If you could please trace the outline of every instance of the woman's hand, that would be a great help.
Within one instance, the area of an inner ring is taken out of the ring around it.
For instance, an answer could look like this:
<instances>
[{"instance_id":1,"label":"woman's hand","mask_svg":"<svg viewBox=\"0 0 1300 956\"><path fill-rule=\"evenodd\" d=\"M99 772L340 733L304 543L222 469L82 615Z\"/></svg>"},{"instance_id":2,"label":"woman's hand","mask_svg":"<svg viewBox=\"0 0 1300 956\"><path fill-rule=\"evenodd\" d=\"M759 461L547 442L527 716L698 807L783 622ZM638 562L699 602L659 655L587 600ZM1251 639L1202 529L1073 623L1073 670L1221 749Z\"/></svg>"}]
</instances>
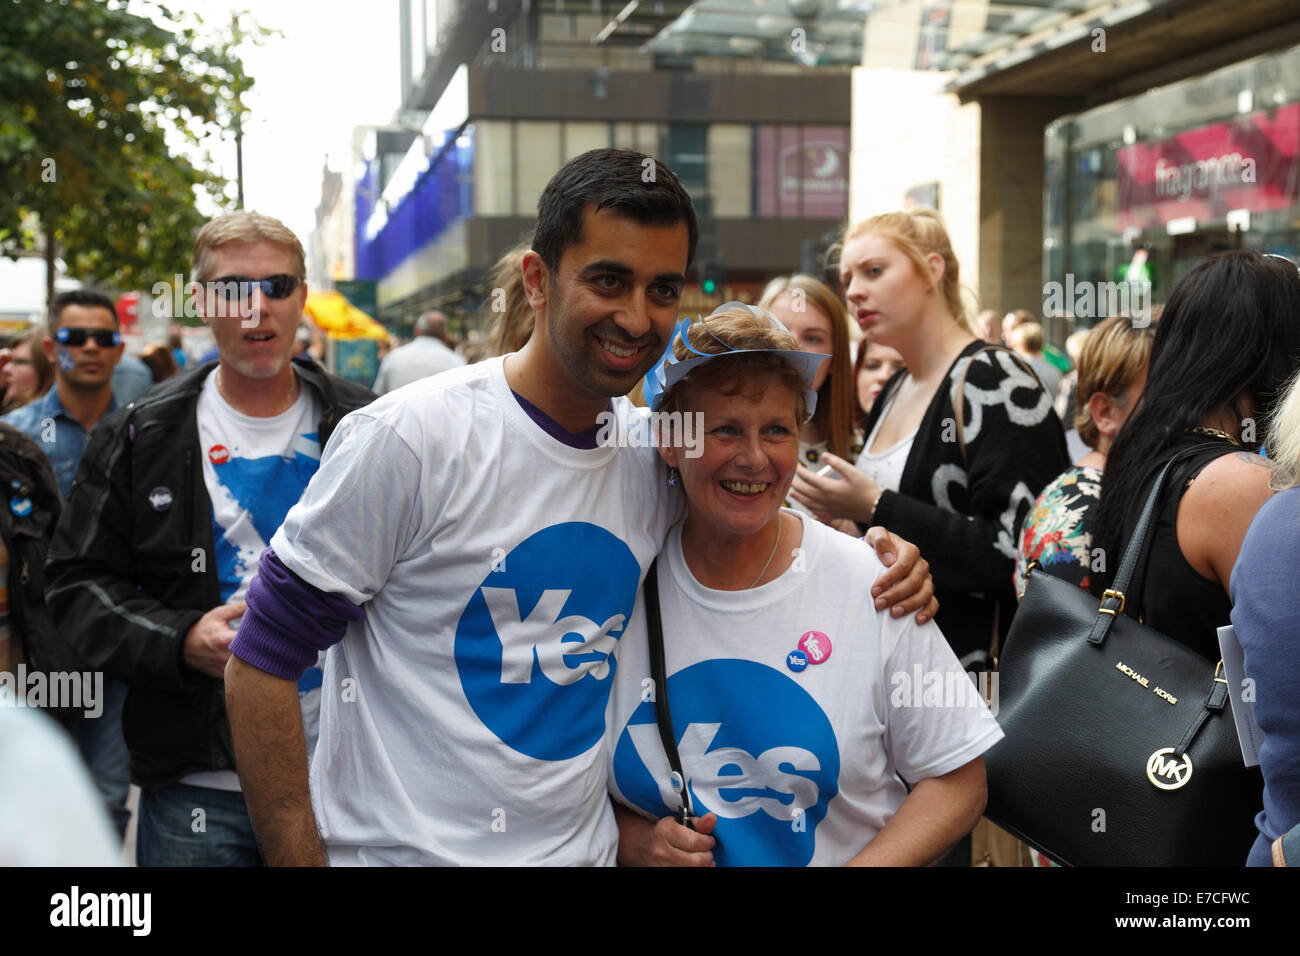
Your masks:
<instances>
[{"instance_id":1,"label":"woman's hand","mask_svg":"<svg viewBox=\"0 0 1300 956\"><path fill-rule=\"evenodd\" d=\"M791 487L790 495L814 513L866 523L870 518L872 510L881 490L876 482L851 464L829 453L823 453L820 460L832 466L841 477L819 476L803 465L799 465Z\"/></svg>"},{"instance_id":2,"label":"woman's hand","mask_svg":"<svg viewBox=\"0 0 1300 956\"><path fill-rule=\"evenodd\" d=\"M654 823L615 802L614 809L620 833L618 859L620 866L686 866L709 867L714 866L712 850L716 842L711 834L718 821L713 812L695 820L693 830L678 823L671 817L664 817Z\"/></svg>"},{"instance_id":3,"label":"woman's hand","mask_svg":"<svg viewBox=\"0 0 1300 956\"><path fill-rule=\"evenodd\" d=\"M886 570L878 577L871 590L877 611L891 608L891 615L896 618L917 610L916 623L921 625L934 617L939 607L934 591L929 563L921 555L917 546L879 526L868 529L865 539L875 550Z\"/></svg>"}]
</instances>

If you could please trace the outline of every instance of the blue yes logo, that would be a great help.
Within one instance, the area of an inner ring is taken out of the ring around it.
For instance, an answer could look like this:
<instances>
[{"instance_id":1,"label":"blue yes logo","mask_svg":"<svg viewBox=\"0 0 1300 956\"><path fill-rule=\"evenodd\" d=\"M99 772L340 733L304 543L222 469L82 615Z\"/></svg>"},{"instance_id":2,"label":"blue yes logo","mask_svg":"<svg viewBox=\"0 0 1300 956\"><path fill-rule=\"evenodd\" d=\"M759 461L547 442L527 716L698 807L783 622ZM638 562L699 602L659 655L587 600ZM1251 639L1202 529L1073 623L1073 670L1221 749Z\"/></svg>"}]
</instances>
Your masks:
<instances>
[{"instance_id":1,"label":"blue yes logo","mask_svg":"<svg viewBox=\"0 0 1300 956\"><path fill-rule=\"evenodd\" d=\"M839 750L830 722L816 701L796 682L778 670L753 661L719 659L694 664L669 677L667 690L683 769L697 815L712 811L718 815L714 856L718 865L771 866L807 865L815 851L815 832L838 788ZM658 817L668 815L679 805L654 719L653 702L644 702L634 711L616 746L613 765L616 784L625 798Z\"/></svg>"},{"instance_id":2,"label":"blue yes logo","mask_svg":"<svg viewBox=\"0 0 1300 956\"><path fill-rule=\"evenodd\" d=\"M478 718L502 741L517 752L543 760L565 760L583 753L598 743L604 733L605 712L616 662L611 655L633 612L641 570L628 545L608 531L590 523L572 522L547 527L521 542L489 571L462 613L456 629L454 656L463 691Z\"/></svg>"}]
</instances>

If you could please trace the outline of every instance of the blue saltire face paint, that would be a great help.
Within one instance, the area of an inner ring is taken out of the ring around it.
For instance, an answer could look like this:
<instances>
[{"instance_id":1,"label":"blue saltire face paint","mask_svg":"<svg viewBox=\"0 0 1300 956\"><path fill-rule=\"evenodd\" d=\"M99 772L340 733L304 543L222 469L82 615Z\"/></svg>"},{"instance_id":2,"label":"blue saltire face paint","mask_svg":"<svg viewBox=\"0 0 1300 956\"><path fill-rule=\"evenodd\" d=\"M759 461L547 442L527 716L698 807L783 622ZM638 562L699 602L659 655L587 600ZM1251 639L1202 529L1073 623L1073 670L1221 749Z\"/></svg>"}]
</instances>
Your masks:
<instances>
[{"instance_id":1,"label":"blue saltire face paint","mask_svg":"<svg viewBox=\"0 0 1300 956\"><path fill-rule=\"evenodd\" d=\"M56 349L58 367L64 371L72 371L75 367L75 360L71 353L71 349L65 346L59 345Z\"/></svg>"}]
</instances>

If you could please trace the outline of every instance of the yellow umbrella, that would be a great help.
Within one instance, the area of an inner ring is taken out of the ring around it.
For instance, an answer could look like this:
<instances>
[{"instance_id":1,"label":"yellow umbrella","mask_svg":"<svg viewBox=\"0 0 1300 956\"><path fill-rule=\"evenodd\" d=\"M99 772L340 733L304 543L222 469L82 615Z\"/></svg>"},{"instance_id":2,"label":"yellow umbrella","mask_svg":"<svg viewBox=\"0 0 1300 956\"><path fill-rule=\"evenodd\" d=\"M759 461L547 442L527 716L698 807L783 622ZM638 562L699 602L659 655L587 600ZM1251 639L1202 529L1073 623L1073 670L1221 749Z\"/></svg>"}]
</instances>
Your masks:
<instances>
[{"instance_id":1,"label":"yellow umbrella","mask_svg":"<svg viewBox=\"0 0 1300 956\"><path fill-rule=\"evenodd\" d=\"M342 294L336 291L310 292L307 297L304 310L321 330L332 338L346 339L365 338L383 340L388 338L388 331L370 316L350 303Z\"/></svg>"}]
</instances>

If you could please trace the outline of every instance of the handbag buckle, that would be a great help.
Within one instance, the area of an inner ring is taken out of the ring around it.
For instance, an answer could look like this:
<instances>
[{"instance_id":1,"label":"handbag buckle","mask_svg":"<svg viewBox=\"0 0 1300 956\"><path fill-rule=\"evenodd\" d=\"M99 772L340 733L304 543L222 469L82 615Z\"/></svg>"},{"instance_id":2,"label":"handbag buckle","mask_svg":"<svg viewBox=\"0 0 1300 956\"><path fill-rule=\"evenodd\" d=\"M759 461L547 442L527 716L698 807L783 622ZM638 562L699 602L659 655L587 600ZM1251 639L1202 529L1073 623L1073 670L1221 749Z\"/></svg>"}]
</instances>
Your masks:
<instances>
[{"instance_id":1,"label":"handbag buckle","mask_svg":"<svg viewBox=\"0 0 1300 956\"><path fill-rule=\"evenodd\" d=\"M1125 596L1122 592L1111 589L1106 589L1103 594L1101 605L1098 613L1110 615L1114 617L1123 612L1125 604ZM1112 609L1105 606L1107 600L1113 598L1117 598L1119 602L1118 608Z\"/></svg>"}]
</instances>

